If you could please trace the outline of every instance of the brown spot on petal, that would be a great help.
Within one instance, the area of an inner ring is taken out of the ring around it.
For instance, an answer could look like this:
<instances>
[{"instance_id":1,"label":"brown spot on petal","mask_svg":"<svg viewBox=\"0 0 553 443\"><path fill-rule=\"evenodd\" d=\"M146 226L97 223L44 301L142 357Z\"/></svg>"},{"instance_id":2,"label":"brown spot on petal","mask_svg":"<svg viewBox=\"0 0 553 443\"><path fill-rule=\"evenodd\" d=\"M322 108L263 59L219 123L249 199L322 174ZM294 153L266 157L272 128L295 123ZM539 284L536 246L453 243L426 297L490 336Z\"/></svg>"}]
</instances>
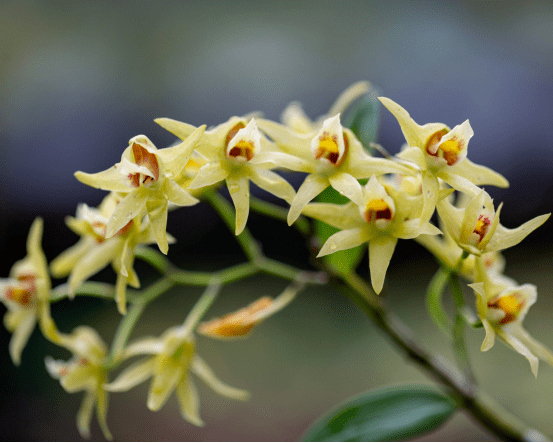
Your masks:
<instances>
[{"instance_id":1,"label":"brown spot on petal","mask_svg":"<svg viewBox=\"0 0 553 443\"><path fill-rule=\"evenodd\" d=\"M142 174L132 174L129 178L131 181L132 186L137 187L140 185L140 180L142 180L142 184L148 184L155 182L159 179L159 166L157 156L153 153L148 152L143 146L133 141L132 148L133 154L135 162L137 165L146 167L152 174L154 178L147 176L141 178Z\"/></svg>"},{"instance_id":2,"label":"brown spot on petal","mask_svg":"<svg viewBox=\"0 0 553 443\"><path fill-rule=\"evenodd\" d=\"M344 152L342 156L339 155L339 149L337 139L335 135L331 136L325 131L319 138L319 147L315 150L314 157L317 159L324 158L337 167L341 165L344 160L345 159L349 149L349 140L345 132L343 134L344 148Z\"/></svg>"},{"instance_id":3,"label":"brown spot on petal","mask_svg":"<svg viewBox=\"0 0 553 443\"><path fill-rule=\"evenodd\" d=\"M428 138L427 143L425 149L428 154L434 156L438 157L438 148L437 146L443 136L447 134L449 132L445 129L441 129L443 130L438 131L432 135Z\"/></svg>"}]
</instances>

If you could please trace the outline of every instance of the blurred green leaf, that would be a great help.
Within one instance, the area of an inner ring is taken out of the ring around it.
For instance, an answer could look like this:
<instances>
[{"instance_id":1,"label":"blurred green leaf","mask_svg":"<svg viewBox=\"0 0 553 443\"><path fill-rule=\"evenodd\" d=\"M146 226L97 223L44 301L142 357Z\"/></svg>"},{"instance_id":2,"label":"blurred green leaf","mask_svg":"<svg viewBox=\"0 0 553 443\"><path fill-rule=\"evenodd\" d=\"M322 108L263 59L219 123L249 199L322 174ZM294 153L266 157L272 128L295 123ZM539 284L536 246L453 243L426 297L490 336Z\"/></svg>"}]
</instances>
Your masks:
<instances>
[{"instance_id":1,"label":"blurred green leaf","mask_svg":"<svg viewBox=\"0 0 553 443\"><path fill-rule=\"evenodd\" d=\"M351 129L367 149L370 143L377 140L380 118L380 101L376 98L381 94L377 88L372 88L352 105L342 118L342 125Z\"/></svg>"},{"instance_id":2,"label":"blurred green leaf","mask_svg":"<svg viewBox=\"0 0 553 443\"><path fill-rule=\"evenodd\" d=\"M442 266L435 274L429 284L426 296L426 305L428 313L436 325L447 335L451 338L451 332L453 328L453 325L450 319L446 314L442 302L442 295L449 278L449 271Z\"/></svg>"},{"instance_id":3,"label":"blurred green leaf","mask_svg":"<svg viewBox=\"0 0 553 443\"><path fill-rule=\"evenodd\" d=\"M347 250L337 251L322 258L327 264L339 273L346 273L356 268L362 258L366 245L361 245ZM322 193L318 195L315 201L339 204L344 204L350 201L331 187L327 187ZM340 230L321 221L315 221L315 232L320 239L322 245L332 235Z\"/></svg>"},{"instance_id":4,"label":"blurred green leaf","mask_svg":"<svg viewBox=\"0 0 553 443\"><path fill-rule=\"evenodd\" d=\"M437 428L449 418L455 410L456 406L453 400L426 387L393 387L369 392L349 400L315 423L306 433L303 437L302 441L386 441L402 439L410 439L433 430Z\"/></svg>"}]
</instances>

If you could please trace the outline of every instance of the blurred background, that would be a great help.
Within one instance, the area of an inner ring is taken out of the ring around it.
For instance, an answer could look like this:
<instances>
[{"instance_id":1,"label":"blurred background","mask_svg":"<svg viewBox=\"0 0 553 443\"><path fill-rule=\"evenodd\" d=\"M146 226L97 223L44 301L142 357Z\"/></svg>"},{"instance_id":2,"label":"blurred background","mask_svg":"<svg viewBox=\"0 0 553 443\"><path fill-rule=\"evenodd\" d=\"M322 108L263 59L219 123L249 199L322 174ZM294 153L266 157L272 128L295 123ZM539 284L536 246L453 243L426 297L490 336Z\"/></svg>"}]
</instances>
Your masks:
<instances>
[{"instance_id":1,"label":"blurred background","mask_svg":"<svg viewBox=\"0 0 553 443\"><path fill-rule=\"evenodd\" d=\"M267 118L277 119L288 102L298 99L312 119L326 112L340 92L356 80L370 80L388 97L405 107L418 123L442 122L452 127L469 118L475 134L469 145L470 160L496 169L512 183L508 190L487 189L498 204L503 200L502 224L512 228L539 214L551 212L553 191L553 2L466 1L444 2L379 1L303 2L285 0L249 2L112 2L0 1L0 276L6 277L13 262L25 256L25 238L35 216L45 218L44 248L49 261L78 240L63 223L81 201L95 207L106 193L82 185L73 176L74 171L97 172L117 163L130 137L144 133L161 149L175 139L152 121L157 117L169 117L196 125L216 125L235 115L261 110ZM198 382L205 428L196 428L181 419L174 395L159 413L146 409L148 382L126 393L112 395L107 422L117 440L298 440L312 421L340 401L368 389L396 384L433 384L398 352L347 300L330 289L310 288L290 307L258 328L248 340L222 343L199 337L198 351L222 380L252 392L252 400L242 404L220 397ZM9 334L2 327L0 365L3 384L0 401L0 432L6 440L79 440L74 420L83 394L67 394L44 370L44 355L67 359L67 352L48 344L36 330L24 352L21 367L14 367L8 356ZM552 437L553 368L543 364L535 381L524 358L498 343L490 352L480 353L483 330L467 331L470 354L479 383L507 409ZM391 262L384 295L427 345L451 358L447 341L428 320L423 300L426 285L437 268L431 256L413 242L401 241ZM170 213L168 229L179 241L170 247L169 258L186 269L215 270L244 260L234 240L211 210L203 204ZM552 293L553 232L550 221L515 249L506 251L508 275L520 282L538 285L539 300L524 322L534 337L553 348ZM53 305L53 315L64 332L80 324L95 325L108 343L120 319L112 303L82 298ZM252 214L248 225L269 256L308 268L308 250L294 230ZM153 304L133 335L158 334L182 320L201 292L197 289L177 288ZM221 315L263 295L277 295L287 284L279 279L253 278L228 287L206 317ZM461 412L439 430L421 438L425 440L491 440L495 439ZM384 108L379 142L394 154L404 141L396 121ZM157 277L143 262L136 265L144 285ZM114 273L108 269L96 278L114 282ZM103 439L94 418L91 438ZM253 194L272 199L252 188ZM360 268L367 274L366 258Z\"/></svg>"}]
</instances>

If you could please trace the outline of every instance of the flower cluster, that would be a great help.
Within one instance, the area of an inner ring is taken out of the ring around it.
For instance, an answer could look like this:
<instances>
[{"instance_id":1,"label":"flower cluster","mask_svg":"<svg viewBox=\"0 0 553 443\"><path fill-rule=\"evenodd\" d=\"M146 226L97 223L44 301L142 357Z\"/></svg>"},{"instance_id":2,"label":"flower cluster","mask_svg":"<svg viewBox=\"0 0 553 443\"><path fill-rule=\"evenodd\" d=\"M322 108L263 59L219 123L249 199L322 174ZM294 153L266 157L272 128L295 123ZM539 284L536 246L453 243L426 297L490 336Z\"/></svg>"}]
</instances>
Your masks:
<instances>
[{"instance_id":1,"label":"flower cluster","mask_svg":"<svg viewBox=\"0 0 553 443\"><path fill-rule=\"evenodd\" d=\"M159 410L175 390L183 418L195 425L202 425L197 391L191 373L198 377L219 394L238 400L246 400L248 393L222 383L196 351L195 332L214 338L230 339L247 336L255 325L286 306L300 289L296 281L277 298L264 297L237 312L197 325L209 304L203 299L181 326L169 328L162 336L142 338L112 354L97 332L87 327L77 328L71 335L59 332L50 314L51 289L49 270L54 277L68 277L67 294L72 299L83 283L110 263L117 275L114 296L119 313L127 315L127 287L140 288L139 278L133 268L136 252L140 245L155 244L164 255L175 240L166 230L168 211L180 206L193 206L225 182L235 209L234 232L239 236L246 228L250 207L250 182L285 201L289 207L286 218L291 226L302 214L338 229L320 248L318 257L364 245L368 247L370 279L375 293L380 295L398 239L414 239L433 253L443 266L466 277L475 293L477 310L486 334L482 348L483 352L493 346L495 335L530 361L532 373L537 374L538 358L553 364L553 354L525 331L521 322L538 295L534 285L520 285L503 274L504 261L498 251L514 246L546 221L549 215L538 216L515 229L504 228L499 221L500 212L482 185L508 187L507 179L487 167L474 164L466 157L473 132L468 120L452 128L442 123L417 124L403 108L388 98L378 98L397 120L407 142L398 155L379 157L364 146L352 130L342 125L342 112L362 95L370 91L370 84L360 81L344 92L327 114L312 122L295 102L283 112L282 123L254 116L235 116L214 128L197 127L165 117L154 120L181 140L174 146L159 150L144 134L131 138L118 163L99 173L75 172L75 176L81 183L110 192L96 209L80 203L74 217L66 217L66 225L82 238L51 262L49 269L40 245L43 224L39 218L32 226L27 246L28 256L14 265L8 279L0 280L0 294L8 309L4 322L13 335L9 349L14 364L19 364L24 347L38 319L44 337L73 353L68 363L46 358L47 371L69 392L87 391L76 421L82 436L88 436L93 407L106 438L111 438L106 421L108 392L126 391L151 377L147 405L153 411ZM349 199L345 204L312 202L328 187ZM303 172L306 176L297 190L274 170ZM109 381L111 369L138 355L146 356L124 369L115 380ZM437 211L439 228L430 221Z\"/></svg>"}]
</instances>

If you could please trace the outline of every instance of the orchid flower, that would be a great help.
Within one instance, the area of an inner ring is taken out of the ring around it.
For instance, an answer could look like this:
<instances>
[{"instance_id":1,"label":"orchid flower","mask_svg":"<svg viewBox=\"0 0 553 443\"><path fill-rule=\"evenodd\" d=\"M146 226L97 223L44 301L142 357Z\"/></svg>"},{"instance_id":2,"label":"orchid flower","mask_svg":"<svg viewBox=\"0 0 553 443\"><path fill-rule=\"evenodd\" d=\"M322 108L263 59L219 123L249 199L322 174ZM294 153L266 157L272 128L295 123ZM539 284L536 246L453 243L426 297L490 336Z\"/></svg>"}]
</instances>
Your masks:
<instances>
[{"instance_id":1,"label":"orchid flower","mask_svg":"<svg viewBox=\"0 0 553 443\"><path fill-rule=\"evenodd\" d=\"M239 235L245 227L249 213L250 180L264 190L290 203L295 195L293 187L279 175L271 171L272 167L268 164L258 164L253 160L262 153L266 153L270 158L274 150L272 143L259 133L255 119L251 119L248 123L241 117L232 117L229 121L205 132L195 149L208 160L188 186L189 190L206 187L225 180L236 211L235 234ZM161 118L154 121L180 138L184 139L194 130L193 126L167 118Z\"/></svg>"},{"instance_id":2,"label":"orchid flower","mask_svg":"<svg viewBox=\"0 0 553 443\"><path fill-rule=\"evenodd\" d=\"M16 365L20 365L22 352L30 337L38 320L42 331L46 338L55 343L59 343L61 339L50 314L50 294L51 284L48 272L46 259L41 247L41 242L43 227L43 222L41 218L36 218L31 226L27 240L27 256L13 265L8 279L0 279L0 299L6 306L8 310L4 317L4 323L7 329L13 333L9 346L9 350L12 361Z\"/></svg>"},{"instance_id":3,"label":"orchid flower","mask_svg":"<svg viewBox=\"0 0 553 443\"><path fill-rule=\"evenodd\" d=\"M168 203L171 202L180 206L192 206L200 201L180 187L175 181L187 164L191 156L196 143L204 133L205 125L191 132L189 137L177 146L158 150L146 136L140 134L129 141L129 147L124 151L120 162L105 171L94 174L89 174L77 171L74 176L80 181L95 188L126 194L110 216L107 226L106 238L112 237L136 217L147 213L149 221L159 248L165 255L168 250L168 242L166 232Z\"/></svg>"},{"instance_id":4,"label":"orchid flower","mask_svg":"<svg viewBox=\"0 0 553 443\"><path fill-rule=\"evenodd\" d=\"M396 103L386 97L378 97L384 106L395 116L409 146L397 155L398 158L412 162L421 169L425 199L425 206L423 212L423 219L434 210L438 198L439 178L457 190L475 196L479 191L478 185L491 185L504 188L509 185L507 180L501 175L486 167L474 164L467 157L468 142L474 133L468 120L451 129L442 123L428 123L421 126L414 121L406 110Z\"/></svg>"},{"instance_id":5,"label":"orchid flower","mask_svg":"<svg viewBox=\"0 0 553 443\"><path fill-rule=\"evenodd\" d=\"M461 248L475 255L481 255L482 253L503 250L520 243L525 237L540 226L549 218L550 214L544 214L533 219L514 229L507 229L498 222L502 204L495 211L491 197L482 189L477 195L472 198L464 208L458 208L454 206L446 199L439 202L437 206L438 212L448 232Z\"/></svg>"},{"instance_id":6,"label":"orchid flower","mask_svg":"<svg viewBox=\"0 0 553 443\"><path fill-rule=\"evenodd\" d=\"M423 196L410 196L390 186L384 187L374 174L364 188L363 205L358 205L353 202L341 206L332 204L318 203L311 203L304 208L302 213L342 230L328 238L317 256L320 257L341 250L350 249L366 242L369 244L369 263L372 285L377 295L382 290L386 273L398 239L411 239L423 234L436 235L442 232L426 220L420 220Z\"/></svg>"},{"instance_id":7,"label":"orchid flower","mask_svg":"<svg viewBox=\"0 0 553 443\"><path fill-rule=\"evenodd\" d=\"M110 216L117 207L118 198L111 192L102 202L98 209L89 207L85 204L80 204L77 209L76 217L67 217L66 222L70 229L82 237L76 244L61 254L51 263L52 274L56 277L64 277L68 275L69 293L70 298L74 297L75 292L84 281L111 263L117 275L115 299L120 313L126 314L126 284L136 287L140 286L138 277L133 269L134 255L137 244L153 244L156 240L150 224L141 221L142 216L138 215L110 238L106 238L106 233L109 222ZM168 242L174 242L173 237L167 234Z\"/></svg>"},{"instance_id":8,"label":"orchid flower","mask_svg":"<svg viewBox=\"0 0 553 443\"><path fill-rule=\"evenodd\" d=\"M53 378L58 379L64 390L70 393L81 391L86 391L83 401L77 415L77 427L82 438L90 438L90 424L94 407L96 405L96 415L103 433L106 439L113 440L106 421L108 402L108 396L103 386L107 378L107 371L103 366L107 353L107 347L95 330L86 326L80 326L69 335L64 346L73 353L73 357L68 361L55 360L48 355L45 359L46 369Z\"/></svg>"},{"instance_id":9,"label":"orchid flower","mask_svg":"<svg viewBox=\"0 0 553 443\"><path fill-rule=\"evenodd\" d=\"M389 160L371 157L363 148L351 130L342 127L339 114L323 121L322 128L315 133L311 133L299 135L284 126L265 120L260 121L260 128L271 137L284 152L280 153L261 154L257 157L256 162L269 164L308 174L292 202L288 216L288 224L291 225L299 216L303 208L329 185L358 205L362 204L362 189L357 179L369 178L374 174L396 173L413 174L413 170L403 165Z\"/></svg>"}]
</instances>

